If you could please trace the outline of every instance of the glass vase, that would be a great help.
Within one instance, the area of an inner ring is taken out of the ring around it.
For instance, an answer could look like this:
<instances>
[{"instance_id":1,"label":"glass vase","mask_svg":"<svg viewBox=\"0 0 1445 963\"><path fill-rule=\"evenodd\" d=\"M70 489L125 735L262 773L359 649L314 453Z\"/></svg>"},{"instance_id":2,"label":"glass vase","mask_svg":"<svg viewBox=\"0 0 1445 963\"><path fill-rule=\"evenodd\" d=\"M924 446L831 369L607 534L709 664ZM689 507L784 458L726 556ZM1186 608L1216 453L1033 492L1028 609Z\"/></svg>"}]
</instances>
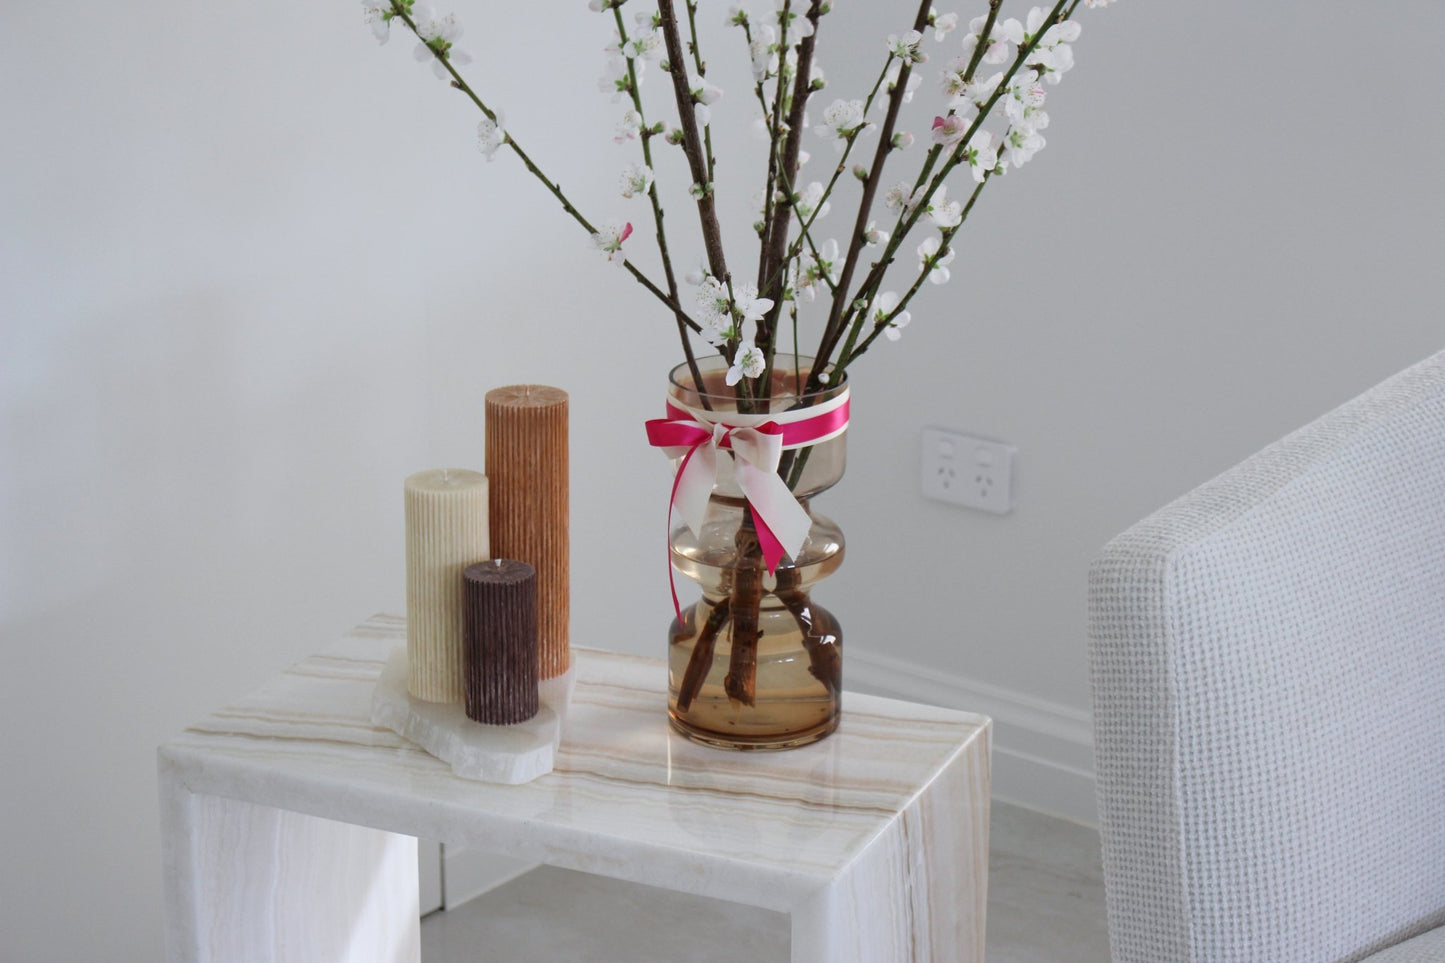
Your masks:
<instances>
[{"instance_id":1,"label":"glass vase","mask_svg":"<svg viewBox=\"0 0 1445 963\"><path fill-rule=\"evenodd\" d=\"M817 444L783 452L778 472L813 522L797 556L785 556L772 574L767 571L752 514L734 476L732 452L718 451L716 480L701 531L695 534L685 523L675 523L670 533L672 566L701 587L701 598L672 621L669 640L669 711L672 728L693 741L717 747L744 750L776 750L801 746L820 740L836 729L840 716L842 635L837 618L811 599L812 586L838 569L844 557L844 538L836 524L812 510L813 498L841 480L845 465L845 431ZM673 370L669 388L672 404L726 419L727 413L772 414L799 412L835 400L847 387L842 383L799 395L808 375L808 360L779 356L768 402L741 399L724 382L727 365L719 358L699 363L701 387L685 364Z\"/></svg>"}]
</instances>

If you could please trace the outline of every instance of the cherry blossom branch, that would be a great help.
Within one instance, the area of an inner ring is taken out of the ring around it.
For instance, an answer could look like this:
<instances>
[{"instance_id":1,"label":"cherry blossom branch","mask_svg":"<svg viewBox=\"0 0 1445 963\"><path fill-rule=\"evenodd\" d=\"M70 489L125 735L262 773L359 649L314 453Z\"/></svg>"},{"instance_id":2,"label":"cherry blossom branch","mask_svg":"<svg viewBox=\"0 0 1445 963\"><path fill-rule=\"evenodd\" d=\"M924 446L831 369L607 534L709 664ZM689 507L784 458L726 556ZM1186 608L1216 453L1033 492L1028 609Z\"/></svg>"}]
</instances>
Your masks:
<instances>
[{"instance_id":1,"label":"cherry blossom branch","mask_svg":"<svg viewBox=\"0 0 1445 963\"><path fill-rule=\"evenodd\" d=\"M789 264L794 261L804 246L805 238L811 243L812 239L808 236L812 226L831 196L837 182L845 170L853 148L861 132L862 128L847 137L841 158L817 203L805 218L797 206L798 197L795 184L784 184L787 199L798 216L800 227L798 235L788 249L776 271L767 281L768 286L774 284ZM865 116L887 75L888 66L894 58L890 55L877 81L865 101L863 111Z\"/></svg>"},{"instance_id":2,"label":"cherry blossom branch","mask_svg":"<svg viewBox=\"0 0 1445 963\"><path fill-rule=\"evenodd\" d=\"M786 143L780 146L779 142L784 130L783 114L788 81L802 74L799 70L790 76L787 68L788 28L791 22L791 0L783 0L779 12L778 69L774 84L772 109L765 108L765 116L769 118L769 158L765 191L765 212L760 244L757 282L761 295L766 297L773 293L765 285L772 243L772 235L777 223L777 205L775 200L779 178L785 166ZM759 98L763 97L763 81L759 81L757 87ZM775 308L780 308L781 298L774 296ZM750 29L744 36L750 37Z\"/></svg>"},{"instance_id":3,"label":"cherry blossom branch","mask_svg":"<svg viewBox=\"0 0 1445 963\"><path fill-rule=\"evenodd\" d=\"M653 176L647 191L654 220L658 247L669 295L675 305L678 301L678 287L671 259L664 226L664 212L660 202L651 150L651 139L654 133L647 123L641 99L634 60L627 57L628 84L630 95L639 120L641 150L645 164ZM679 336L687 365L696 385L702 385L702 378L690 340L684 314L675 310ZM625 48L628 37L620 6L614 6L613 11L619 35L619 48ZM709 400L702 396L703 408L710 408Z\"/></svg>"},{"instance_id":4,"label":"cherry blossom branch","mask_svg":"<svg viewBox=\"0 0 1445 963\"><path fill-rule=\"evenodd\" d=\"M500 126L496 113L488 107L455 69L447 57L439 55L421 35L414 20L401 3L394 0L392 6L393 18L401 20L421 42L431 49L435 59L451 77L451 86L465 94L489 120ZM560 203L564 211L593 237L599 232L584 215L570 202L557 183L548 178L508 131L503 140L524 165ZM682 324L694 332L701 332L701 327L685 311L675 297L664 292L629 260L623 262L623 266L639 283L672 311Z\"/></svg>"},{"instance_id":5,"label":"cherry blossom branch","mask_svg":"<svg viewBox=\"0 0 1445 963\"><path fill-rule=\"evenodd\" d=\"M767 228L763 259L758 276L773 279L766 289L760 291L762 297L772 299L772 305L758 326L757 344L766 360L765 379L771 374L778 320L782 305L782 294L786 279L782 275L787 247L787 230L792 211L791 205L775 205L772 224ZM779 170L781 180L788 185L795 184L799 161L804 116L811 89L811 68L824 0L812 0L805 16L812 28L800 41L795 69L793 96L787 122L787 134L784 144L784 152ZM787 47L785 42L780 49L780 72L787 59ZM787 17L780 24L786 37Z\"/></svg>"},{"instance_id":6,"label":"cherry blossom branch","mask_svg":"<svg viewBox=\"0 0 1445 963\"><path fill-rule=\"evenodd\" d=\"M990 44L993 31L1003 0L989 0L989 10L984 24L979 34L977 43L964 72L962 78L965 84L971 82ZM929 151L924 164L914 184L915 191L927 181L944 146L936 143ZM953 107L947 112L951 115L956 112Z\"/></svg>"},{"instance_id":7,"label":"cherry blossom branch","mask_svg":"<svg viewBox=\"0 0 1445 963\"><path fill-rule=\"evenodd\" d=\"M1003 76L987 102L980 106L978 114L949 156L943 167L933 178L923 196L911 199L913 209L902 217L882 256L875 262L849 304L850 312L855 310L860 298L867 292L877 290L903 239L929 207L930 200L952 171L964 158L972 139L1007 90L1013 77L1030 57L1050 28L1063 20L1062 11L1070 0L1058 0L1033 37L1021 46L1015 59ZM823 364L830 358L843 328L839 327L832 340L821 345L817 356ZM840 293L834 300L835 307L844 301L844 293ZM825 330L825 339L831 333Z\"/></svg>"},{"instance_id":8,"label":"cherry blossom branch","mask_svg":"<svg viewBox=\"0 0 1445 963\"><path fill-rule=\"evenodd\" d=\"M696 22L697 0L686 0L689 25L690 45L697 74L700 79L706 77L706 62L701 58ZM715 181L715 164L710 125L704 125L703 138L708 180L709 185Z\"/></svg>"},{"instance_id":9,"label":"cherry blossom branch","mask_svg":"<svg viewBox=\"0 0 1445 963\"><path fill-rule=\"evenodd\" d=\"M989 0L989 10L970 59L962 76L964 84L971 83L983 58L989 48L993 31L1003 0ZM937 161L943 150L943 145L935 144L927 153L924 164L914 183L914 193L928 180ZM900 211L899 221L895 226L895 234L903 216L904 212ZM947 114L952 115L957 111L951 107Z\"/></svg>"},{"instance_id":10,"label":"cherry blossom branch","mask_svg":"<svg viewBox=\"0 0 1445 963\"><path fill-rule=\"evenodd\" d=\"M715 205L715 192L709 178L696 118L692 93L689 88L684 64L685 60L673 0L657 0L668 58L668 71L671 78L678 110L684 150L694 182L692 192L696 198L703 239L711 274L727 285L731 296L731 275L727 267Z\"/></svg>"},{"instance_id":11,"label":"cherry blossom branch","mask_svg":"<svg viewBox=\"0 0 1445 963\"><path fill-rule=\"evenodd\" d=\"M866 314L856 320L847 342L840 353L836 367L837 371L844 371L858 357L865 353L878 336L884 333L892 323L906 308L945 253L954 236L960 231L987 182L992 179L995 171L987 171L984 175L984 180L977 185L961 211L961 219L957 225L942 232L938 251L921 266L920 273L906 293L890 311L875 321L873 329L855 350L853 346L867 319ZM866 294L870 307L877 295L876 289Z\"/></svg>"},{"instance_id":12,"label":"cherry blossom branch","mask_svg":"<svg viewBox=\"0 0 1445 963\"><path fill-rule=\"evenodd\" d=\"M815 355L815 366L809 380L809 390L816 391L821 385L820 377L842 333L847 292L864 242L864 237L873 202L880 184L887 154L892 147L893 130L905 95L912 64L905 59L901 64L899 74L889 98L887 111L872 166L867 177L836 293L831 303L829 317ZM921 34L928 24L931 0L922 0L912 28Z\"/></svg>"}]
</instances>

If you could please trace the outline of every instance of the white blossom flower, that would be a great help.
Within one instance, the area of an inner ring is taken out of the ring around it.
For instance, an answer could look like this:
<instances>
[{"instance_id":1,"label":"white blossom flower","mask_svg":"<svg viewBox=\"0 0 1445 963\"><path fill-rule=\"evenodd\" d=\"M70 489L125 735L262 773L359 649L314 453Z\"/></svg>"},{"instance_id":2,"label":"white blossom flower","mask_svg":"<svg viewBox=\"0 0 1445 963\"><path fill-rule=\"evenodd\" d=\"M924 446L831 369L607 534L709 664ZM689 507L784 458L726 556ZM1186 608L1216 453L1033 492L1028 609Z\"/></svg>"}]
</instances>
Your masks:
<instances>
[{"instance_id":1,"label":"white blossom flower","mask_svg":"<svg viewBox=\"0 0 1445 963\"><path fill-rule=\"evenodd\" d=\"M890 189L884 196L884 204L886 209L895 213L902 213L908 205L911 197L912 189L910 185L900 182Z\"/></svg>"},{"instance_id":2,"label":"white blossom flower","mask_svg":"<svg viewBox=\"0 0 1445 963\"><path fill-rule=\"evenodd\" d=\"M797 45L803 38L814 35L814 28L812 22L797 9L790 4L785 16L784 13L784 0L774 0L775 9L772 13L772 21L778 25L780 31L786 30L789 45Z\"/></svg>"},{"instance_id":3,"label":"white blossom flower","mask_svg":"<svg viewBox=\"0 0 1445 963\"><path fill-rule=\"evenodd\" d=\"M901 331L912 319L909 311L899 311L891 318L900 300L899 295L893 291L887 291L879 296L873 305L872 319L875 326L888 323L883 335L891 341L898 341L901 336Z\"/></svg>"},{"instance_id":4,"label":"white blossom flower","mask_svg":"<svg viewBox=\"0 0 1445 963\"><path fill-rule=\"evenodd\" d=\"M920 259L920 269L929 271L928 279L931 283L940 284L947 282L952 277L947 266L953 261L956 252L950 248L940 256L939 252L941 241L939 235L931 235L919 245L917 252Z\"/></svg>"},{"instance_id":5,"label":"white blossom flower","mask_svg":"<svg viewBox=\"0 0 1445 963\"><path fill-rule=\"evenodd\" d=\"M370 25L374 36L380 44L384 44L388 41L390 34L390 22L394 15L391 0L362 0L364 22Z\"/></svg>"},{"instance_id":6,"label":"white blossom flower","mask_svg":"<svg viewBox=\"0 0 1445 963\"><path fill-rule=\"evenodd\" d=\"M750 49L754 80L759 83L777 73L779 63L776 32L773 27L765 24L757 27L753 32L753 38Z\"/></svg>"},{"instance_id":7,"label":"white blossom flower","mask_svg":"<svg viewBox=\"0 0 1445 963\"><path fill-rule=\"evenodd\" d=\"M928 21L929 25L933 28L935 41L942 42L949 33L956 29L959 18L958 13L938 14L936 10L931 8Z\"/></svg>"},{"instance_id":8,"label":"white blossom flower","mask_svg":"<svg viewBox=\"0 0 1445 963\"><path fill-rule=\"evenodd\" d=\"M987 173L997 167L998 155L992 140L992 134L986 130L979 130L964 149L963 157L969 163L973 179L978 183L983 183Z\"/></svg>"},{"instance_id":9,"label":"white blossom flower","mask_svg":"<svg viewBox=\"0 0 1445 963\"><path fill-rule=\"evenodd\" d=\"M950 63L947 69L940 74L940 90L949 97L948 108L972 107L973 103L970 97L972 84L964 79L969 63L968 58L957 58Z\"/></svg>"},{"instance_id":10,"label":"white blossom flower","mask_svg":"<svg viewBox=\"0 0 1445 963\"><path fill-rule=\"evenodd\" d=\"M959 143L963 138L971 126L971 121L963 115L951 114L947 116L935 116L932 126L932 139L934 143L950 147Z\"/></svg>"},{"instance_id":11,"label":"white blossom flower","mask_svg":"<svg viewBox=\"0 0 1445 963\"><path fill-rule=\"evenodd\" d=\"M750 379L760 376L766 370L766 361L762 353L755 345L751 339L743 339L737 347L734 362L728 371L725 380L728 386L736 385L744 376Z\"/></svg>"},{"instance_id":12,"label":"white blossom flower","mask_svg":"<svg viewBox=\"0 0 1445 963\"><path fill-rule=\"evenodd\" d=\"M930 200L928 206L927 213L933 223L941 229L948 229L958 226L962 221L962 204L957 201L947 201L947 184L940 184Z\"/></svg>"},{"instance_id":13,"label":"white blossom flower","mask_svg":"<svg viewBox=\"0 0 1445 963\"><path fill-rule=\"evenodd\" d=\"M1002 82L1004 76L1003 72L998 72L983 81L974 81L968 85L964 94L965 101L980 108L990 100Z\"/></svg>"},{"instance_id":14,"label":"white blossom flower","mask_svg":"<svg viewBox=\"0 0 1445 963\"><path fill-rule=\"evenodd\" d=\"M610 93L612 101L616 102L626 95L630 95L632 88L632 83L628 68L628 61L620 56L613 56L608 58L606 71L597 83L598 90L603 93Z\"/></svg>"},{"instance_id":15,"label":"white blossom flower","mask_svg":"<svg viewBox=\"0 0 1445 963\"><path fill-rule=\"evenodd\" d=\"M1078 21L1067 20L1056 23L1049 28L1040 42L1042 46L1053 46L1076 42L1082 34L1082 26Z\"/></svg>"},{"instance_id":16,"label":"white blossom flower","mask_svg":"<svg viewBox=\"0 0 1445 963\"><path fill-rule=\"evenodd\" d=\"M689 70L688 77L688 87L694 102L695 115L699 126L706 126L710 121L710 113L709 106L722 98L724 93L722 89Z\"/></svg>"},{"instance_id":17,"label":"white blossom flower","mask_svg":"<svg viewBox=\"0 0 1445 963\"><path fill-rule=\"evenodd\" d=\"M626 260L622 245L632 233L633 227L630 222L620 224L614 221L603 225L602 230L591 236L595 248L604 254L608 261L620 267L624 265Z\"/></svg>"},{"instance_id":18,"label":"white blossom flower","mask_svg":"<svg viewBox=\"0 0 1445 963\"><path fill-rule=\"evenodd\" d=\"M730 318L724 317L717 318L704 318L701 323L700 336L711 345L715 347L720 346L728 342L735 333Z\"/></svg>"},{"instance_id":19,"label":"white blossom flower","mask_svg":"<svg viewBox=\"0 0 1445 963\"><path fill-rule=\"evenodd\" d=\"M736 312L744 322L749 321L758 322L763 319L775 303L772 299L759 297L756 285L749 282L744 282L734 286L734 303Z\"/></svg>"},{"instance_id":20,"label":"white blossom flower","mask_svg":"<svg viewBox=\"0 0 1445 963\"><path fill-rule=\"evenodd\" d=\"M619 52L628 59L656 62L660 60L665 52L665 44L660 29L648 29L630 37L624 42L619 45Z\"/></svg>"},{"instance_id":21,"label":"white blossom flower","mask_svg":"<svg viewBox=\"0 0 1445 963\"><path fill-rule=\"evenodd\" d=\"M416 7L413 17L417 34L421 41L414 49L414 58L422 62L431 61L433 72L440 79L446 80L451 77L445 66L445 61L457 66L463 66L473 62L470 53L461 48L455 47L455 42L462 35L463 29L454 14L439 15L432 6Z\"/></svg>"},{"instance_id":22,"label":"white blossom flower","mask_svg":"<svg viewBox=\"0 0 1445 963\"><path fill-rule=\"evenodd\" d=\"M701 285L705 280L711 276L709 267L705 261L699 261L695 266L684 275L684 281L689 284L695 286Z\"/></svg>"},{"instance_id":23,"label":"white blossom flower","mask_svg":"<svg viewBox=\"0 0 1445 963\"><path fill-rule=\"evenodd\" d=\"M1050 124L1048 114L1041 109L1046 99L1044 87L1039 83L1037 70L1030 69L1018 73L1012 81L1004 102L1005 114L1014 126L1031 130L1042 130Z\"/></svg>"},{"instance_id":24,"label":"white blossom flower","mask_svg":"<svg viewBox=\"0 0 1445 963\"><path fill-rule=\"evenodd\" d=\"M620 184L622 196L629 199L637 195L643 195L647 193L654 180L654 174L650 167L630 162L623 170L620 177Z\"/></svg>"},{"instance_id":25,"label":"white blossom flower","mask_svg":"<svg viewBox=\"0 0 1445 963\"><path fill-rule=\"evenodd\" d=\"M921 63L927 60L927 55L919 49L922 39L921 32L914 30L910 30L902 35L890 34L887 39L887 49L892 56L909 63Z\"/></svg>"},{"instance_id":26,"label":"white blossom flower","mask_svg":"<svg viewBox=\"0 0 1445 963\"><path fill-rule=\"evenodd\" d=\"M988 46L981 58L981 62L993 65L1002 64L1012 60L1016 55L1016 48L1025 41L1025 33L1023 24L1015 18L1009 18L1003 21L995 23L988 37ZM966 56L971 57L978 44L982 41L981 34L987 23L987 17L978 17L971 22L969 32L964 38L963 45Z\"/></svg>"},{"instance_id":27,"label":"white blossom flower","mask_svg":"<svg viewBox=\"0 0 1445 963\"><path fill-rule=\"evenodd\" d=\"M825 217L829 211L831 206L830 202L824 200L825 188L821 182L813 181L796 200L794 206L799 217L804 220L816 220Z\"/></svg>"},{"instance_id":28,"label":"white blossom flower","mask_svg":"<svg viewBox=\"0 0 1445 963\"><path fill-rule=\"evenodd\" d=\"M1073 68L1074 62L1072 47L1064 42L1053 47L1038 46L1027 60L1027 64L1043 70L1045 82L1054 85L1059 83L1063 74Z\"/></svg>"},{"instance_id":29,"label":"white blossom flower","mask_svg":"<svg viewBox=\"0 0 1445 963\"><path fill-rule=\"evenodd\" d=\"M731 302L726 286L720 280L708 274L699 282L696 300L702 320L710 323L723 322L722 326L724 330L730 328L732 323Z\"/></svg>"},{"instance_id":30,"label":"white blossom flower","mask_svg":"<svg viewBox=\"0 0 1445 963\"><path fill-rule=\"evenodd\" d=\"M890 64L885 75L887 93L892 94L897 85L897 81L901 71L901 61L894 60ZM902 99L903 104L910 103L915 92L922 83L922 75L914 71L909 76ZM887 108L887 100L879 97L875 102L875 106L882 110Z\"/></svg>"},{"instance_id":31,"label":"white blossom flower","mask_svg":"<svg viewBox=\"0 0 1445 963\"><path fill-rule=\"evenodd\" d=\"M805 252L795 280L795 288L799 300L809 302L815 299L818 286L823 283L825 278L832 285L836 285L840 275L839 246L836 240L829 238L815 252L811 250Z\"/></svg>"},{"instance_id":32,"label":"white blossom flower","mask_svg":"<svg viewBox=\"0 0 1445 963\"><path fill-rule=\"evenodd\" d=\"M1052 85L1059 82L1062 75L1075 65L1071 45L1081 34L1081 25L1074 21L1063 21L1051 24L1039 39L1037 45L1028 58L1025 65L1040 68L1044 81ZM1049 14L1043 8L1033 7L1028 15L1026 27L1027 38L1031 39L1038 35L1049 20Z\"/></svg>"},{"instance_id":33,"label":"white blossom flower","mask_svg":"<svg viewBox=\"0 0 1445 963\"><path fill-rule=\"evenodd\" d=\"M865 127L864 108L863 101L837 99L824 111L822 124L816 127L815 131L821 136L833 139L836 149L841 151L844 145Z\"/></svg>"},{"instance_id":34,"label":"white blossom flower","mask_svg":"<svg viewBox=\"0 0 1445 963\"><path fill-rule=\"evenodd\" d=\"M489 162L493 160L496 152L507 140L507 135L505 129L505 114L501 111L497 111L495 121L485 117L478 125L479 146Z\"/></svg>"},{"instance_id":35,"label":"white blossom flower","mask_svg":"<svg viewBox=\"0 0 1445 963\"><path fill-rule=\"evenodd\" d=\"M1000 168L1016 168L1021 167L1032 159L1034 155L1046 145L1045 139L1035 130L1013 127L1006 132L1003 143L1004 155L999 164Z\"/></svg>"},{"instance_id":36,"label":"white blossom flower","mask_svg":"<svg viewBox=\"0 0 1445 963\"><path fill-rule=\"evenodd\" d=\"M1105 7L1111 4L1114 0L1084 0L1085 5L1090 8L1098 8Z\"/></svg>"},{"instance_id":37,"label":"white blossom flower","mask_svg":"<svg viewBox=\"0 0 1445 963\"><path fill-rule=\"evenodd\" d=\"M876 222L870 221L867 228L864 233L864 240L867 245L874 246L887 242L890 238L890 234L876 227Z\"/></svg>"},{"instance_id":38,"label":"white blossom flower","mask_svg":"<svg viewBox=\"0 0 1445 963\"><path fill-rule=\"evenodd\" d=\"M643 121L642 115L634 109L628 109L614 129L614 142L621 144L637 139L640 135Z\"/></svg>"}]
</instances>

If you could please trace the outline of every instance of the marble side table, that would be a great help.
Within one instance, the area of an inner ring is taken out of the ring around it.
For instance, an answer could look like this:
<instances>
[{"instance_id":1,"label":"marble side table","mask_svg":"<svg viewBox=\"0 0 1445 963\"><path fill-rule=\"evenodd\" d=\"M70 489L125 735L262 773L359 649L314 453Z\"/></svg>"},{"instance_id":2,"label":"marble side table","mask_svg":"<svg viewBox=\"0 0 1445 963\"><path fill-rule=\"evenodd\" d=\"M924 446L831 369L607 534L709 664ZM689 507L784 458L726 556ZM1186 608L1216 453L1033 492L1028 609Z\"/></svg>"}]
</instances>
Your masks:
<instances>
[{"instance_id":1,"label":"marble side table","mask_svg":"<svg viewBox=\"0 0 1445 963\"><path fill-rule=\"evenodd\" d=\"M990 720L982 716L848 693L839 731L817 745L780 753L734 753L697 746L672 733L667 722L663 662L576 647L578 681L553 772L521 786L494 785L456 778L444 763L369 720L372 689L390 650L405 641L403 619L376 615L331 648L296 665L243 701L192 726L158 750L168 951L171 961L260 963L264 961L417 961L420 955L415 837L437 839L538 862L788 912L792 922L792 960L810 963L983 960L988 841Z\"/></svg>"}]
</instances>

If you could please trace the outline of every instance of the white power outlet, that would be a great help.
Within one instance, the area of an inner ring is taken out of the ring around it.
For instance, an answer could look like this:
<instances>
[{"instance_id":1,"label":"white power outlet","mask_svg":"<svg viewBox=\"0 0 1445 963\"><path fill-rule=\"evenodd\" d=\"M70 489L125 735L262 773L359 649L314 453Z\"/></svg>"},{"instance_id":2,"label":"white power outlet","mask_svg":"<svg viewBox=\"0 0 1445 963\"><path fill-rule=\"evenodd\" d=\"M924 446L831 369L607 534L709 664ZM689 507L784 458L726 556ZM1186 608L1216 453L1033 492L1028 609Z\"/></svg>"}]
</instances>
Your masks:
<instances>
[{"instance_id":1,"label":"white power outlet","mask_svg":"<svg viewBox=\"0 0 1445 963\"><path fill-rule=\"evenodd\" d=\"M921 454L921 486L924 497L998 514L1007 514L1012 510L1011 489L1012 459L1017 450L1013 446L936 428L925 428L922 433Z\"/></svg>"}]
</instances>

